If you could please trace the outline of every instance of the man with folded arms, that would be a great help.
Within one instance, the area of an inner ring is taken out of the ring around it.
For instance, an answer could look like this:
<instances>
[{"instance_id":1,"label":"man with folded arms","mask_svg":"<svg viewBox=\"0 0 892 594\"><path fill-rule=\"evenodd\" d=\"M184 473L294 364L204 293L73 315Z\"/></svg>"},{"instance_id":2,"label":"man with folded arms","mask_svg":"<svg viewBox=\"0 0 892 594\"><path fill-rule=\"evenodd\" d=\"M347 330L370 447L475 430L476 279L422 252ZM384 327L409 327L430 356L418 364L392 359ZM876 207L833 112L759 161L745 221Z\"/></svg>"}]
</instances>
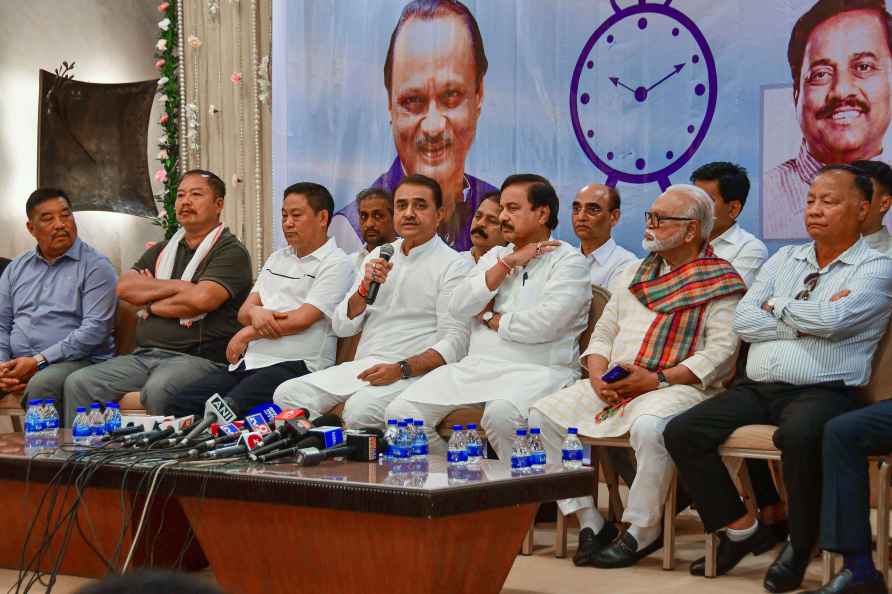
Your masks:
<instances>
[{"instance_id":1,"label":"man with folded arms","mask_svg":"<svg viewBox=\"0 0 892 594\"><path fill-rule=\"evenodd\" d=\"M387 418L424 418L431 452L446 452L446 444L436 433L436 425L453 410L461 406L474 405L483 407L482 426L489 442L503 461L510 461L515 429L526 424L529 406L538 399L578 378L578 338L586 326L591 293L585 259L568 243L549 239L558 222L559 201L555 190L545 178L530 173L507 177L501 188L501 227L509 245L490 249L457 289L452 300L451 311L457 318L470 322L472 329L468 357L433 372L406 391L387 408Z\"/></svg>"},{"instance_id":2,"label":"man with folded arms","mask_svg":"<svg viewBox=\"0 0 892 594\"><path fill-rule=\"evenodd\" d=\"M237 319L238 309L249 293L252 281L250 256L241 242L222 225L219 218L224 206L225 184L210 171L192 170L184 174L178 186L175 207L179 230L168 240L150 247L126 274L122 275L117 288L118 297L140 308L136 336L137 347L134 352L73 373L65 382L67 423L72 423L77 406L89 406L91 402L119 400L126 392L139 391L141 402L149 415L163 415L169 400L181 389L226 363L226 347L233 335L242 328Z\"/></svg>"},{"instance_id":3,"label":"man with folded arms","mask_svg":"<svg viewBox=\"0 0 892 594\"><path fill-rule=\"evenodd\" d=\"M610 286L612 295L597 323L582 360L589 370L589 377L532 405L530 426L540 426L548 456L553 462L561 459L561 446L567 427L577 427L580 435L591 437L616 437L628 433L637 459L637 473L631 487L623 521L631 523L629 530L617 538L617 529L598 514L591 496L558 501L562 514L576 512L581 527L579 547L573 563L608 568L631 566L661 546L662 508L672 478L672 463L662 441L662 431L669 419L716 393L733 366L738 342L730 329L735 307L746 287L730 263L714 256L708 242L713 220L713 204L706 192L692 185L673 185L657 198L647 215L643 246L650 254L639 263L628 266ZM629 374L623 379L607 382L601 378L619 366Z\"/></svg>"},{"instance_id":4,"label":"man with folded arms","mask_svg":"<svg viewBox=\"0 0 892 594\"><path fill-rule=\"evenodd\" d=\"M37 242L36 247L17 257L0 276L0 395L24 390L24 399L64 398L63 387L66 378L74 371L114 356L113 328L116 308L115 286L116 278L114 269L107 258L79 239L76 224L68 196L60 189L40 188L31 193L26 204L27 228Z\"/></svg>"},{"instance_id":5,"label":"man with folded arms","mask_svg":"<svg viewBox=\"0 0 892 594\"><path fill-rule=\"evenodd\" d=\"M287 380L334 365L337 341L330 322L334 311L353 283L355 271L349 258L326 233L334 208L333 198L325 187L312 182L300 182L285 188L282 209L282 229L289 246L272 254L265 263L252 291L239 310L239 320L244 326L230 341L226 351L230 368L216 370L182 390L168 405L166 413L178 416L201 415L206 400L215 393L232 398L240 415L259 405L269 402L274 389Z\"/></svg>"},{"instance_id":6,"label":"man with folded arms","mask_svg":"<svg viewBox=\"0 0 892 594\"><path fill-rule=\"evenodd\" d=\"M618 245L611 236L613 228L619 223L621 202L619 191L614 187L598 184L590 184L580 189L576 195L572 204L572 219L574 232L580 241L580 250L590 266L591 274L591 284L607 288L612 280L630 263L637 259L633 253Z\"/></svg>"},{"instance_id":7,"label":"man with folded arms","mask_svg":"<svg viewBox=\"0 0 892 594\"><path fill-rule=\"evenodd\" d=\"M482 256L495 246L503 246L507 243L502 234L500 218L501 208L499 190L486 193L481 200L471 222L470 235L472 246L470 250L462 253L473 267Z\"/></svg>"},{"instance_id":8,"label":"man with folded arms","mask_svg":"<svg viewBox=\"0 0 892 594\"><path fill-rule=\"evenodd\" d=\"M872 184L862 171L845 164L824 166L811 185L806 202L805 226L814 242L784 247L768 260L738 307L734 319L734 331L750 344L745 377L739 378L730 389L672 420L664 431L665 443L709 533L721 530L717 570L720 575L731 570L746 554L769 551L774 542L769 530L748 513L717 450L733 431L744 425L777 424L772 440L782 454L782 468L787 493L790 538L766 574L763 585L769 592L786 592L799 587L817 541L821 498L821 467L815 462L821 455L823 428L827 421L858 406L857 388L869 383L873 353L887 326L892 304L892 261L869 248L861 237L860 227L869 212ZM691 565L692 574L703 575L703 559Z\"/></svg>"},{"instance_id":9,"label":"man with folded arms","mask_svg":"<svg viewBox=\"0 0 892 594\"><path fill-rule=\"evenodd\" d=\"M864 160L853 162L854 166L864 171L872 181L873 187L873 195L868 215L861 227L861 231L865 241L870 247L883 254L892 257L892 236L884 223L884 219L892 204L892 167L885 163L877 160L869 161Z\"/></svg>"},{"instance_id":10,"label":"man with folded arms","mask_svg":"<svg viewBox=\"0 0 892 594\"><path fill-rule=\"evenodd\" d=\"M386 243L392 243L396 238L393 219L394 214L393 195L385 189L377 187L373 187L362 190L357 194L356 201L359 216L358 220L360 233L364 246L351 255L355 270L362 273L362 264L371 251L377 247Z\"/></svg>"},{"instance_id":11,"label":"man with folded arms","mask_svg":"<svg viewBox=\"0 0 892 594\"><path fill-rule=\"evenodd\" d=\"M467 351L467 324L457 321L449 314L448 305L457 286L467 269L467 263L436 234L444 214L442 190L436 180L420 175L409 175L400 181L394 192L395 226L401 238L392 243L393 255L389 261L381 257L381 247L376 248L366 259L363 275L357 277L348 295L336 308L332 321L335 334L344 338L361 333L354 360L284 382L274 392L274 401L283 407L308 409L313 417L322 414L344 402L343 419L349 427L377 428L384 424L384 410L388 403L420 377L435 368L460 359ZM367 297L376 290L373 284L378 286L374 304L367 304Z\"/></svg>"}]
</instances>

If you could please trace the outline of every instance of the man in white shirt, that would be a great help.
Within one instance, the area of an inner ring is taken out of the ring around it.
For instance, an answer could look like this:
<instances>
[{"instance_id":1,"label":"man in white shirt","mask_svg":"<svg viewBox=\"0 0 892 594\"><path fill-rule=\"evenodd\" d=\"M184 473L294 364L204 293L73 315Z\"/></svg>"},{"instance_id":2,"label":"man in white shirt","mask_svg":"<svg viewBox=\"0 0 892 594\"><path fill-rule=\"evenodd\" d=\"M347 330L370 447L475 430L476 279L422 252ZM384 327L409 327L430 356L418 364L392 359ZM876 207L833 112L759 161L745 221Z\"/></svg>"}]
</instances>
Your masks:
<instances>
[{"instance_id":1,"label":"man in white shirt","mask_svg":"<svg viewBox=\"0 0 892 594\"><path fill-rule=\"evenodd\" d=\"M591 272L591 284L606 288L609 284L626 265L638 258L633 253L618 245L611 237L612 230L620 220L620 194L615 187L599 184L590 184L580 189L572 204L572 219L574 232L580 240L580 251L589 264Z\"/></svg>"},{"instance_id":2,"label":"man in white shirt","mask_svg":"<svg viewBox=\"0 0 892 594\"><path fill-rule=\"evenodd\" d=\"M596 325L583 359L590 376L533 404L530 414L530 426L540 426L548 458L555 463L561 459L561 445L568 427L577 427L579 435L598 438L628 435L639 463L622 521L630 523L629 531L616 539L618 530L599 515L590 496L558 501L562 514L576 513L582 529L574 564L610 568L631 566L661 545L662 506L672 478L672 463L662 441L662 430L672 417L715 394L733 366L738 340L731 330L735 307L746 287L728 262L713 256L707 243L713 220L712 200L700 189L690 185L674 185L657 198L647 215L643 246L650 254L643 260L626 268L611 286L611 298ZM609 378L617 368L623 369L624 379Z\"/></svg>"},{"instance_id":3,"label":"man in white shirt","mask_svg":"<svg viewBox=\"0 0 892 594\"><path fill-rule=\"evenodd\" d=\"M268 403L273 389L286 380L331 366L335 362L336 337L332 330L331 317L352 283L355 274L349 258L336 244L334 238L326 239L327 228L334 209L333 199L326 187L310 182L299 182L285 189L282 207L282 230L289 247L274 252L267 260L251 292L239 309L238 320L244 327L231 338L226 353L230 368L216 370L178 392L167 406L165 413L177 416L203 413L205 401L215 393L233 398L241 415L259 404Z\"/></svg>"},{"instance_id":4,"label":"man in white shirt","mask_svg":"<svg viewBox=\"0 0 892 594\"><path fill-rule=\"evenodd\" d=\"M393 195L383 188L373 187L361 191L357 194L356 201L359 217L359 227L364 246L351 255L355 270L361 272L361 265L370 252L377 247L386 243L392 243L396 238L393 220Z\"/></svg>"},{"instance_id":5,"label":"man in white shirt","mask_svg":"<svg viewBox=\"0 0 892 594\"><path fill-rule=\"evenodd\" d=\"M530 174L509 176L501 187L501 219L503 232L510 245L491 248L456 290L450 308L455 317L470 322L472 327L468 357L438 369L407 390L387 408L386 418L424 418L431 452L446 452L446 444L435 431L436 425L456 407L471 405L483 406L482 426L490 443L503 461L510 460L514 429L526 424L529 406L539 398L579 378L578 339L586 325L591 293L587 266L579 251L566 243L549 239L551 231L556 228L559 201L555 190L545 178Z\"/></svg>"},{"instance_id":6,"label":"man in white shirt","mask_svg":"<svg viewBox=\"0 0 892 594\"><path fill-rule=\"evenodd\" d=\"M483 255L493 247L498 245L503 247L507 243L502 234L500 219L501 208L499 191L495 190L485 194L481 200L471 222L470 237L472 247L469 251L460 253L474 266Z\"/></svg>"},{"instance_id":7,"label":"man in white shirt","mask_svg":"<svg viewBox=\"0 0 892 594\"><path fill-rule=\"evenodd\" d=\"M743 229L736 221L745 206L750 187L746 170L741 166L728 162L712 162L698 168L691 175L691 182L706 191L714 202L715 224L710 237L710 241L715 255L731 263L744 280L747 286L751 285L757 273L768 256L768 251L764 243L752 234Z\"/></svg>"},{"instance_id":8,"label":"man in white shirt","mask_svg":"<svg viewBox=\"0 0 892 594\"><path fill-rule=\"evenodd\" d=\"M872 249L892 257L892 237L883 221L892 204L892 168L884 162L874 160L872 161L857 161L852 164L866 173L871 179L874 191L867 217L861 227L862 235L865 241Z\"/></svg>"},{"instance_id":9,"label":"man in white shirt","mask_svg":"<svg viewBox=\"0 0 892 594\"><path fill-rule=\"evenodd\" d=\"M365 261L363 275L357 275L352 289L336 309L333 319L334 332L341 338L361 334L354 360L285 382L276 389L273 400L282 407L304 407L315 417L344 402L343 420L351 427L380 427L384 422L384 409L392 399L432 369L458 360L467 353L468 323L456 320L449 312L449 303L456 288L468 269L468 263L436 234L444 215L442 190L436 181L423 175L409 175L400 180L394 193L395 227L401 238L393 242L393 255L389 261L380 257L381 247L375 248Z\"/></svg>"}]
</instances>

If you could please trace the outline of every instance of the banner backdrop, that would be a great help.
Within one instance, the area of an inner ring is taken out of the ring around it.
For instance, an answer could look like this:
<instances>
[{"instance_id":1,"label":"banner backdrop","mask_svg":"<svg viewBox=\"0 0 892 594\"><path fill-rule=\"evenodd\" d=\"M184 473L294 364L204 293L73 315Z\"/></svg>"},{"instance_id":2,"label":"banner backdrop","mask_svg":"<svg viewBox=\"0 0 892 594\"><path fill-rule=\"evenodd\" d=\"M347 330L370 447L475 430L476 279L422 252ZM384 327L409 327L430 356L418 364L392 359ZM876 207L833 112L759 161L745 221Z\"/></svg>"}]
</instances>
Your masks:
<instances>
[{"instance_id":1,"label":"banner backdrop","mask_svg":"<svg viewBox=\"0 0 892 594\"><path fill-rule=\"evenodd\" d=\"M746 166L753 186L739 223L764 239L772 250L789 241L805 239L803 211L808 182L822 162L882 157L890 118L890 51L884 25L875 12L855 11L821 16L819 27L802 27L789 53L802 72L796 94L787 51L795 23L815 4L815 0L577 0L467 0L471 16L410 17L399 30L389 65L390 94L384 80L389 44L406 3L402 0L278 0L274 6L273 42L275 246L284 246L280 228L281 191L297 180L317 181L332 190L338 211L330 231L348 252L357 248L354 196L370 185L393 186L408 170L437 177L454 206L452 226L442 232L457 249L467 249L466 223L481 195L514 172L535 172L551 179L562 201L556 237L576 243L570 222L570 204L577 189L591 182L616 184L622 195L622 217L614 235L619 243L640 254L644 212L667 184L687 182L693 169L709 161L728 160ZM413 2L421 11L439 4L434 0Z\"/></svg>"}]
</instances>

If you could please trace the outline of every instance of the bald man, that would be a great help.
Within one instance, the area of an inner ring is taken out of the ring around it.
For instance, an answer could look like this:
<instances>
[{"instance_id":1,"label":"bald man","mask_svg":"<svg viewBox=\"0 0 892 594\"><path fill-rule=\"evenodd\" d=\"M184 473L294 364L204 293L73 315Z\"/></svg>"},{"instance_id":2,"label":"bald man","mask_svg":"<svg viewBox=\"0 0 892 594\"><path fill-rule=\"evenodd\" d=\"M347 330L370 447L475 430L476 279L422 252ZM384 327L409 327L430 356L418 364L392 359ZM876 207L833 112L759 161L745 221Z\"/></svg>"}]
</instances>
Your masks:
<instances>
[{"instance_id":1,"label":"bald man","mask_svg":"<svg viewBox=\"0 0 892 594\"><path fill-rule=\"evenodd\" d=\"M580 248L582 255L586 257L591 271L591 284L606 288L614 277L624 269L626 265L637 259L633 253L618 245L611 237L612 231L620 219L620 194L616 188L600 184L590 184L580 189L572 204L572 220L574 232L580 240Z\"/></svg>"}]
</instances>

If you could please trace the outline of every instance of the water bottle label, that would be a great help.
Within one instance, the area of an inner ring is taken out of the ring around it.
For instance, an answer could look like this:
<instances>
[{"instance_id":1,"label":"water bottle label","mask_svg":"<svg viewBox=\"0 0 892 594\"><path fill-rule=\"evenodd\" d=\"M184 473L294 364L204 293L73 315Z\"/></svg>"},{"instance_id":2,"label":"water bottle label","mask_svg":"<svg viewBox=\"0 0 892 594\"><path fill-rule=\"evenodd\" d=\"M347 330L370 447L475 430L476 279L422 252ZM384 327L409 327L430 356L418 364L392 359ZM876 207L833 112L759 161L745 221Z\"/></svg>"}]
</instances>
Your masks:
<instances>
[{"instance_id":1,"label":"water bottle label","mask_svg":"<svg viewBox=\"0 0 892 594\"><path fill-rule=\"evenodd\" d=\"M31 433L36 433L42 430L41 424L37 423L33 421L26 420L24 424L24 431L26 434Z\"/></svg>"},{"instance_id":2,"label":"water bottle label","mask_svg":"<svg viewBox=\"0 0 892 594\"><path fill-rule=\"evenodd\" d=\"M412 452L414 456L424 456L428 455L429 448L427 443L417 443L413 445Z\"/></svg>"},{"instance_id":3,"label":"water bottle label","mask_svg":"<svg viewBox=\"0 0 892 594\"><path fill-rule=\"evenodd\" d=\"M75 425L72 430L72 434L75 438L80 437L88 437L91 435L91 431L89 427L85 426L81 426Z\"/></svg>"},{"instance_id":4,"label":"water bottle label","mask_svg":"<svg viewBox=\"0 0 892 594\"><path fill-rule=\"evenodd\" d=\"M453 463L466 462L468 457L466 450L449 450L447 456L447 462Z\"/></svg>"},{"instance_id":5,"label":"water bottle label","mask_svg":"<svg viewBox=\"0 0 892 594\"><path fill-rule=\"evenodd\" d=\"M45 425L46 429L55 430L59 428L59 419L57 418L49 418L45 423Z\"/></svg>"},{"instance_id":6,"label":"water bottle label","mask_svg":"<svg viewBox=\"0 0 892 594\"><path fill-rule=\"evenodd\" d=\"M570 450L566 449L562 449L562 459L565 461L583 461L583 449L574 449Z\"/></svg>"},{"instance_id":7,"label":"water bottle label","mask_svg":"<svg viewBox=\"0 0 892 594\"><path fill-rule=\"evenodd\" d=\"M527 468L529 465L528 456L512 456L511 461L512 469L516 469Z\"/></svg>"},{"instance_id":8,"label":"water bottle label","mask_svg":"<svg viewBox=\"0 0 892 594\"><path fill-rule=\"evenodd\" d=\"M533 466L534 465L546 465L546 454L543 450L538 452L534 452L531 456Z\"/></svg>"},{"instance_id":9,"label":"water bottle label","mask_svg":"<svg viewBox=\"0 0 892 594\"><path fill-rule=\"evenodd\" d=\"M482 457L482 444L468 444L466 448L469 457Z\"/></svg>"}]
</instances>

